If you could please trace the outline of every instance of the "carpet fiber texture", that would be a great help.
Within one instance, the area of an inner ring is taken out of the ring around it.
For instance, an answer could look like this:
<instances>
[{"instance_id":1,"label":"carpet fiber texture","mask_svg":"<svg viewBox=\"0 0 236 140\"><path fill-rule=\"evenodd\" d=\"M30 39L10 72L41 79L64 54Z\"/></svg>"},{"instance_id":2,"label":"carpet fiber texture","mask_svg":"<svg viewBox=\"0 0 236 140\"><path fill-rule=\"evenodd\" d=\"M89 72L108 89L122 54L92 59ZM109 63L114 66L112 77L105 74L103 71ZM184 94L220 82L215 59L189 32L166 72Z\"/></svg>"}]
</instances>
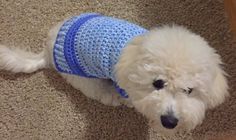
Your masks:
<instances>
[{"instance_id":1,"label":"carpet fiber texture","mask_svg":"<svg viewBox=\"0 0 236 140\"><path fill-rule=\"evenodd\" d=\"M91 140L150 140L175 139L175 140L207 138L208 136L212 136L231 133L236 134L236 47L232 37L224 11L223 2L220 0L88 0L1 0L0 3L0 44L22 48L36 52L40 52L43 48L43 42L47 35L48 30L54 25L65 18L85 12L98 12L110 16L126 19L148 28L173 23L183 25L206 38L209 42L211 46L215 48L223 58L226 65L225 69L230 76L229 79L231 97L222 105L215 109L207 112L206 118L201 126L197 127L193 132L186 134L177 134L172 138L167 138L158 134L148 127L145 118L132 109L124 107L109 107L87 98L77 90L74 89L69 85L53 70L44 70L31 74L14 74L4 71L0 71L0 139L18 140L37 139L68 139Z\"/></svg>"}]
</instances>

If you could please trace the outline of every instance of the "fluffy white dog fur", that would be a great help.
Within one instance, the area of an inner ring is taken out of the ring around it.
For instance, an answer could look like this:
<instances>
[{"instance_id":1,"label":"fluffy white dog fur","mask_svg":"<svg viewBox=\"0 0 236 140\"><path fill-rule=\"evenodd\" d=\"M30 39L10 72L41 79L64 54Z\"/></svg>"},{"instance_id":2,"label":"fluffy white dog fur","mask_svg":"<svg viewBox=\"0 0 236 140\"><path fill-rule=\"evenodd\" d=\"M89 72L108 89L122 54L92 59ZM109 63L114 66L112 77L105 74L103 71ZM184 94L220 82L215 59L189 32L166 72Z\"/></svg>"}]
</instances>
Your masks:
<instances>
[{"instance_id":1,"label":"fluffy white dog fur","mask_svg":"<svg viewBox=\"0 0 236 140\"><path fill-rule=\"evenodd\" d=\"M140 112L150 120L152 127L171 131L180 130L192 130L203 121L207 109L213 108L222 103L228 94L228 87L224 72L221 67L222 63L220 57L212 47L201 37L182 27L176 26L164 26L155 29L144 35L136 37L126 46L121 55L120 59L115 67L116 75L119 84L129 95L128 99L120 98L110 80L100 79L93 79L60 73L73 87L80 90L88 97L102 102L103 104L115 106L122 104L133 107ZM0 69L7 70L17 73L19 72L30 73L43 68L54 68L53 53L53 46L59 29L62 23L60 23L50 30L46 43L45 49L42 53L38 54L23 51L16 48L10 48L0 45ZM175 129L165 129L161 120L161 116L170 115L178 120ZM153 85L153 81L162 79L164 82L164 88L157 90ZM187 90L192 89L192 92Z\"/></svg>"}]
</instances>

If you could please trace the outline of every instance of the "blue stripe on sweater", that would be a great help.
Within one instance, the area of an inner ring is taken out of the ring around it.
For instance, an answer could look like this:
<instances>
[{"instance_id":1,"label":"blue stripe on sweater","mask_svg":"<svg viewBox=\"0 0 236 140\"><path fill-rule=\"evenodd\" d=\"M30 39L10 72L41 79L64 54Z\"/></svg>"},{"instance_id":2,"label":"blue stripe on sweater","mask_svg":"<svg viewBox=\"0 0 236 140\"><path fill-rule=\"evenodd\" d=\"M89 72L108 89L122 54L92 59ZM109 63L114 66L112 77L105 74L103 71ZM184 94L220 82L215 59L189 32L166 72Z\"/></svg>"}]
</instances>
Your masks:
<instances>
[{"instance_id":1,"label":"blue stripe on sweater","mask_svg":"<svg viewBox=\"0 0 236 140\"><path fill-rule=\"evenodd\" d=\"M97 14L93 14L91 15L90 15L80 18L71 26L66 35L64 45L64 52L66 60L70 68L71 69L73 74L77 74L86 77L94 77L89 75L88 76L85 72L84 74L83 68L79 63L78 65L77 59L75 53L75 49L74 42L76 34L80 27L87 21L93 18L98 17L103 15Z\"/></svg>"}]
</instances>

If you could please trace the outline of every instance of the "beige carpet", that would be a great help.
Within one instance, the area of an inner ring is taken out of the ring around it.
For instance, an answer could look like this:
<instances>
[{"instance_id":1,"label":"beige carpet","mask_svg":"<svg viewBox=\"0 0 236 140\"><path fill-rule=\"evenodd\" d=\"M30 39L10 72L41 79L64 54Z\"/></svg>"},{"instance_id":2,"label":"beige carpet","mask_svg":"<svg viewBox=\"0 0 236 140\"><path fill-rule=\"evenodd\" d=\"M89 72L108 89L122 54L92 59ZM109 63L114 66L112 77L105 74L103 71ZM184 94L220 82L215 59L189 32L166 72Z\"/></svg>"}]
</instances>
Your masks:
<instances>
[{"instance_id":1,"label":"beige carpet","mask_svg":"<svg viewBox=\"0 0 236 140\"><path fill-rule=\"evenodd\" d=\"M226 70L231 76L229 77L231 98L218 108L208 112L205 120L202 125L192 132L186 135L177 135L174 139L198 139L202 137L227 133L236 133L236 47L233 43L224 13L222 0L0 0L0 44L12 45L29 49L38 52L42 50L42 42L45 38L48 30L53 25L66 17L84 12L97 12L126 19L142 25L148 28L162 24L173 23L184 25L205 37L210 43L223 57L224 62L226 62ZM66 83L59 75L49 70L43 70L30 75L22 74L14 74L2 71L0 73L0 139L18 140L19 139L40 139L44 140L49 139L68 139L91 140L152 140L156 139L161 140L165 138L154 132L148 127L144 118L133 110L125 107L114 108L105 106L95 101L88 99L79 92Z\"/></svg>"}]
</instances>

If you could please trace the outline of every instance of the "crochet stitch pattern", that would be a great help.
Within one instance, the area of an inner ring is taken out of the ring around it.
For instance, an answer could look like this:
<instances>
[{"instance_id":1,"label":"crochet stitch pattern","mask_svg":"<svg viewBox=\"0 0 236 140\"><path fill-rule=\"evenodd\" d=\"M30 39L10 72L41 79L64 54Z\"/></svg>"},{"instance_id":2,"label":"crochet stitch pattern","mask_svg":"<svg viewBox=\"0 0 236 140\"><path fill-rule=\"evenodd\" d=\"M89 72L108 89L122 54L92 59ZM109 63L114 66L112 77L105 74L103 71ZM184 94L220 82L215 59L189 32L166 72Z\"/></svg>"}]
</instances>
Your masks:
<instances>
[{"instance_id":1,"label":"crochet stitch pattern","mask_svg":"<svg viewBox=\"0 0 236 140\"><path fill-rule=\"evenodd\" d=\"M56 41L54 45L53 53L56 69L60 72L91 78L97 78L108 79L112 80L117 91L121 96L127 98L128 96L124 90L117 85L114 71L114 67L118 61L122 50L131 39L148 31L147 30L139 26L124 20L119 19L111 17L104 16L100 14L94 13L85 13L78 16L75 16L65 22L60 29L57 36Z\"/></svg>"}]
</instances>

